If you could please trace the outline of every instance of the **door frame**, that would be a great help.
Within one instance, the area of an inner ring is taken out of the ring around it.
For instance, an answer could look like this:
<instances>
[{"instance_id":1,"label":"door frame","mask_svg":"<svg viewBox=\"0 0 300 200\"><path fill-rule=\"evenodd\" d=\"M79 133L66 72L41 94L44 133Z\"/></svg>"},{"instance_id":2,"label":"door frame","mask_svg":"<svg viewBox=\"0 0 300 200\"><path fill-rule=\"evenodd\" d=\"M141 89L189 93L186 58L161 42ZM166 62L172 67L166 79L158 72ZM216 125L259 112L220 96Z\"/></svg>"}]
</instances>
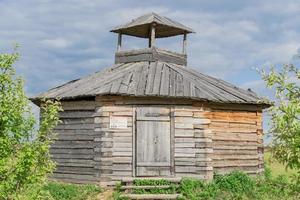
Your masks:
<instances>
[{"instance_id":1,"label":"door frame","mask_svg":"<svg viewBox=\"0 0 300 200\"><path fill-rule=\"evenodd\" d=\"M133 177L137 177L136 171L137 159L137 152L136 154L137 148L137 137L136 139L137 129L136 125L137 121L137 114L136 112L138 107L160 107L169 108L170 110L170 163L171 161L170 171L171 177L174 177L175 175L175 119L174 112L175 108L174 106L166 105L157 105L153 104L149 105L149 104L144 105L142 104L138 104L140 105L135 105L133 108L133 116L132 121L133 119L132 128L133 133L132 142L132 175Z\"/></svg>"}]
</instances>

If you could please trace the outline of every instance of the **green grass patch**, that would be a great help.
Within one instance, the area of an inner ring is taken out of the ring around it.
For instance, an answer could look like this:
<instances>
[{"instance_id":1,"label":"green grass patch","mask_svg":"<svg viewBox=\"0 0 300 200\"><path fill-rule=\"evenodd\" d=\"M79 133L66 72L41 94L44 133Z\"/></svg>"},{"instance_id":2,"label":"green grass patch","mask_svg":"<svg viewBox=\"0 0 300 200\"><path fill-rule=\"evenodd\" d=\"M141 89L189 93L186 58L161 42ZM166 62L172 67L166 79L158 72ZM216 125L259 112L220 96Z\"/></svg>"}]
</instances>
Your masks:
<instances>
[{"instance_id":1,"label":"green grass patch","mask_svg":"<svg viewBox=\"0 0 300 200\"><path fill-rule=\"evenodd\" d=\"M69 184L63 183L54 182L50 182L45 186L44 186L43 190L48 191L53 198L55 200L88 200L86 199L92 200L96 200L96 196L102 191L100 187L95 185L90 184L82 185Z\"/></svg>"},{"instance_id":2,"label":"green grass patch","mask_svg":"<svg viewBox=\"0 0 300 200\"><path fill-rule=\"evenodd\" d=\"M283 200L281 199L289 200L300 199L300 193L299 189L289 182L287 177L283 175L275 177L275 178L271 175L270 170L266 170L266 175L258 177L251 177L244 173L236 171L226 175L216 175L213 181L207 183L200 180L192 179L184 179L181 183L180 193L183 195L185 200L233 200Z\"/></svg>"},{"instance_id":3,"label":"green grass patch","mask_svg":"<svg viewBox=\"0 0 300 200\"><path fill-rule=\"evenodd\" d=\"M296 171L294 170L286 169L284 165L280 163L271 157L271 152L268 151L264 153L264 157L265 163L271 170L274 177L277 177L281 175L285 175L289 177L289 179L292 175L296 174Z\"/></svg>"}]
</instances>

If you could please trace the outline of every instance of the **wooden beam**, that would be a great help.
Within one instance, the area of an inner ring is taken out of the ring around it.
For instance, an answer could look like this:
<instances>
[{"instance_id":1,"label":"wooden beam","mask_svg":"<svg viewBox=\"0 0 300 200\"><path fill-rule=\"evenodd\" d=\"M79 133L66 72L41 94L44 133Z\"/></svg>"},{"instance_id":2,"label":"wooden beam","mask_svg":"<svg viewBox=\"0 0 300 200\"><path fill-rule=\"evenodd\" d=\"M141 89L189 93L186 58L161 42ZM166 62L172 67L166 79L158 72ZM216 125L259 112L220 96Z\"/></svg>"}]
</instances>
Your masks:
<instances>
[{"instance_id":1,"label":"wooden beam","mask_svg":"<svg viewBox=\"0 0 300 200\"><path fill-rule=\"evenodd\" d=\"M149 39L149 47L154 47L155 43L155 28L156 24L155 23L151 24Z\"/></svg>"},{"instance_id":2,"label":"wooden beam","mask_svg":"<svg viewBox=\"0 0 300 200\"><path fill-rule=\"evenodd\" d=\"M118 53L121 49L122 43L122 33L119 33L118 36L118 40L117 51Z\"/></svg>"},{"instance_id":3,"label":"wooden beam","mask_svg":"<svg viewBox=\"0 0 300 200\"><path fill-rule=\"evenodd\" d=\"M182 54L186 54L187 38L187 34L185 33L184 32L183 39L183 43Z\"/></svg>"}]
</instances>

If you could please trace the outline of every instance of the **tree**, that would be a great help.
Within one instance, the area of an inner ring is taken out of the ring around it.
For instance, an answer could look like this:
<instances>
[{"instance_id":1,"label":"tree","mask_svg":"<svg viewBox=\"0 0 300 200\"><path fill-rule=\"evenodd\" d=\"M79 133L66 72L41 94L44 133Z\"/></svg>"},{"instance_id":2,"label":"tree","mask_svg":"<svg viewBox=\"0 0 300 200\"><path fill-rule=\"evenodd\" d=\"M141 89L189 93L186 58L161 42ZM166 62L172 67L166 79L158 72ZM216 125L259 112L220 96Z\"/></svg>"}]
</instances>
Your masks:
<instances>
[{"instance_id":1,"label":"tree","mask_svg":"<svg viewBox=\"0 0 300 200\"><path fill-rule=\"evenodd\" d=\"M273 156L280 162L286 165L286 167L292 169L296 169L299 173L300 178L300 71L295 66L291 65L286 65L279 71L273 68L268 72L261 70L262 77L266 84L270 88L274 88L276 92L275 95L275 102L273 106L269 109L269 113L271 117L271 129L270 131L273 138L272 148Z\"/></svg>"},{"instance_id":2,"label":"tree","mask_svg":"<svg viewBox=\"0 0 300 200\"><path fill-rule=\"evenodd\" d=\"M54 138L54 134L52 130L57 124L59 120L58 113L61 109L60 103L57 101L46 100L42 102L41 110L42 120L37 131L35 127L36 121L31 110L30 101L24 92L23 81L21 77L16 75L13 65L19 58L19 54L15 52L8 54L0 54L0 199L26 199L28 195L38 195L38 193L34 193L33 188L36 192L41 187L47 178L47 175L53 171L54 167L54 162L50 160L49 148Z\"/></svg>"}]
</instances>

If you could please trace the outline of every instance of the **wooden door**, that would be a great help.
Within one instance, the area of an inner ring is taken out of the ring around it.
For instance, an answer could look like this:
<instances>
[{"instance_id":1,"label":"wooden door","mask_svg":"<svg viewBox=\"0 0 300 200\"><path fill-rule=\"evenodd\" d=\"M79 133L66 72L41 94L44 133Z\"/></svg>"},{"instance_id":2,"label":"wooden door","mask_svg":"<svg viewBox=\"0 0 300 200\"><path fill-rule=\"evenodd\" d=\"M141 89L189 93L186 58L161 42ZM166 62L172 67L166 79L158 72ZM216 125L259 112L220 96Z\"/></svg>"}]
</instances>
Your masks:
<instances>
[{"instance_id":1,"label":"wooden door","mask_svg":"<svg viewBox=\"0 0 300 200\"><path fill-rule=\"evenodd\" d=\"M171 161L170 122L170 108L154 107L141 107L137 108L136 119L136 176L169 176L171 173Z\"/></svg>"}]
</instances>

